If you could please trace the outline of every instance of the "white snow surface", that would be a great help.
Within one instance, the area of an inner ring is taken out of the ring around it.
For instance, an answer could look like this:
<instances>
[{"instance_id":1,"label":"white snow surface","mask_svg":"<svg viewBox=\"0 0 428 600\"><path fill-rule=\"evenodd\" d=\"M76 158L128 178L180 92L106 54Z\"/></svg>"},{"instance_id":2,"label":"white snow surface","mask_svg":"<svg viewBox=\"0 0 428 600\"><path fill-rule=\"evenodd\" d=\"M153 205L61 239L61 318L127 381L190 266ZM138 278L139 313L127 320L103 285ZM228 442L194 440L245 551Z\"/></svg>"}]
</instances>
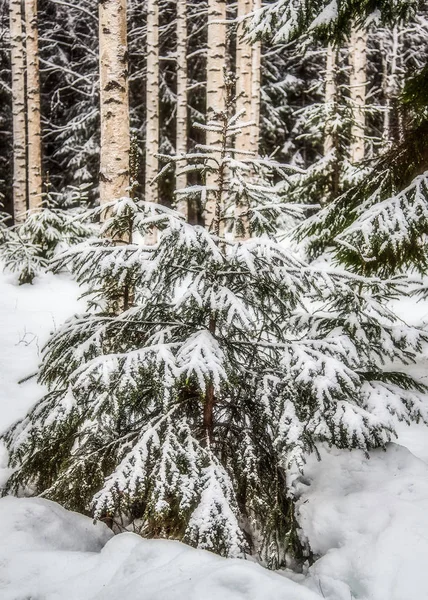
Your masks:
<instances>
[{"instance_id":1,"label":"white snow surface","mask_svg":"<svg viewBox=\"0 0 428 600\"><path fill-rule=\"evenodd\" d=\"M43 346L47 341L51 332L55 330L68 318L77 312L82 312L85 306L84 302L78 300L79 290L77 284L64 275L45 274L35 279L34 284L19 286L14 275L2 273L2 265L0 265L0 433L19 419L25 416L26 412L41 398L44 392L43 388L37 384L36 377L32 377L23 383L18 382L36 374ZM5 468L7 460L3 445L0 445L0 485L2 485L8 472Z\"/></svg>"},{"instance_id":2,"label":"white snow surface","mask_svg":"<svg viewBox=\"0 0 428 600\"><path fill-rule=\"evenodd\" d=\"M0 357L0 430L2 431L24 415L29 408L42 396L44 390L37 385L35 377L20 385L19 381L37 372L43 346L49 338L49 334L57 329L65 320L76 312L83 312L85 303L78 301L79 291L78 285L64 275L55 276L50 273L36 278L33 285L18 286L14 275L1 274L2 265L0 265L0 320L1 328Z\"/></svg>"},{"instance_id":3,"label":"white snow surface","mask_svg":"<svg viewBox=\"0 0 428 600\"><path fill-rule=\"evenodd\" d=\"M318 596L302 586L277 574L272 573L249 561L224 559L204 550L196 550L178 542L162 540L146 540L135 534L127 533L114 536L104 524L98 522L95 526L91 519L65 510L55 503L40 499L18 499L9 497L0 500L0 596L2 600L243 600L317 600Z\"/></svg>"},{"instance_id":4,"label":"white snow surface","mask_svg":"<svg viewBox=\"0 0 428 600\"><path fill-rule=\"evenodd\" d=\"M362 452L320 448L322 462L313 457L307 463L303 477L298 476L295 484L300 497L297 508L303 532L318 558L305 574L292 576L290 572L272 573L250 561L223 559L205 551L193 549L178 542L162 540L146 540L130 533L114 536L105 526L41 498L19 499L8 497L0 500L0 600L177 600L354 600L428 600L428 428L423 425L399 426L398 444L390 444L385 452L375 450L368 459ZM40 359L40 351L50 332L75 312L81 312L84 306L78 299L78 286L66 277L47 274L37 279L33 285L17 286L11 276L0 275L0 432L21 417L45 392L33 379L18 385L19 380L35 372ZM408 301L401 307L404 318L410 314L413 321L428 319L428 308ZM426 365L419 365L419 375L425 377ZM0 466L6 466L6 457L3 451ZM9 471L0 472L0 485Z\"/></svg>"},{"instance_id":5,"label":"white snow surface","mask_svg":"<svg viewBox=\"0 0 428 600\"><path fill-rule=\"evenodd\" d=\"M314 553L320 557L310 569L306 584L328 600L424 600L428 598L428 465L414 456L409 450L396 444L390 444L385 452L381 450L373 451L368 459L361 451L345 451L321 448L321 462L312 457L307 464L303 481L296 486L302 494L298 510L300 523Z\"/></svg>"}]
</instances>

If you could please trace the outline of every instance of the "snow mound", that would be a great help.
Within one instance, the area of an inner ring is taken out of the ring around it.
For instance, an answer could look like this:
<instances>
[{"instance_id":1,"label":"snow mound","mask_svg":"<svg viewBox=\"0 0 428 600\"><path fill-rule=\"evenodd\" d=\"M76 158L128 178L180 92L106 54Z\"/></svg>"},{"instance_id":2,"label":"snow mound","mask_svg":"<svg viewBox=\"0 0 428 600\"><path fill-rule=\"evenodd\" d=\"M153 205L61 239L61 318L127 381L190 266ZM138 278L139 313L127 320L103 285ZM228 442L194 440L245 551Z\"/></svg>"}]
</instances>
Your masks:
<instances>
[{"instance_id":1,"label":"snow mound","mask_svg":"<svg viewBox=\"0 0 428 600\"><path fill-rule=\"evenodd\" d=\"M101 522L94 523L91 519L77 513L65 510L57 503L38 498L17 498L11 496L0 499L0 538L1 542L0 553L7 544L7 551L47 551L51 550L68 551L95 552L100 551L114 534Z\"/></svg>"},{"instance_id":2,"label":"snow mound","mask_svg":"<svg viewBox=\"0 0 428 600\"><path fill-rule=\"evenodd\" d=\"M302 586L248 561L224 559L206 551L193 549L179 542L160 540L146 540L132 533L113 536L106 526L81 515L65 510L55 503L41 499L18 499L9 497L0 500L0 599L5 600L123 600L319 600L319 596Z\"/></svg>"},{"instance_id":3,"label":"snow mound","mask_svg":"<svg viewBox=\"0 0 428 600\"><path fill-rule=\"evenodd\" d=\"M310 569L307 585L327 600L424 600L428 598L428 465L415 457L406 448L390 443L386 452L374 450L369 459L360 451L346 451L321 448L322 461L311 458L306 467L304 477L298 480L297 487L301 495L298 507L298 519L314 553L321 556ZM424 430L428 445L428 429Z\"/></svg>"}]
</instances>

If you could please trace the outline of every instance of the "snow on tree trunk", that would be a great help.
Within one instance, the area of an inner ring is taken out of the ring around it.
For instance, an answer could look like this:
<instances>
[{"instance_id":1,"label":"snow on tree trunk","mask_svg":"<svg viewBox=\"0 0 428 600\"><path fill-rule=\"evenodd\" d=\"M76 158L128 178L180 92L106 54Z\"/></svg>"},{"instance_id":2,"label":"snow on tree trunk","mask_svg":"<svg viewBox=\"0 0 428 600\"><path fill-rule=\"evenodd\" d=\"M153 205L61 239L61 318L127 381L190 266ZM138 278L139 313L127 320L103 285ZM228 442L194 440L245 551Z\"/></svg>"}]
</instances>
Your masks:
<instances>
[{"instance_id":1,"label":"snow on tree trunk","mask_svg":"<svg viewBox=\"0 0 428 600\"><path fill-rule=\"evenodd\" d=\"M12 91L13 133L13 210L16 223L21 221L27 208L26 177L26 150L25 95L25 54L23 42L22 20L22 9L20 0L10 0L9 10L10 24Z\"/></svg>"},{"instance_id":2,"label":"snow on tree trunk","mask_svg":"<svg viewBox=\"0 0 428 600\"><path fill-rule=\"evenodd\" d=\"M126 8L126 0L104 0L99 3L99 29L100 51L99 58L100 80L101 128L100 186L100 203L104 204L128 195L129 191L129 165L130 143L128 85L127 29Z\"/></svg>"},{"instance_id":3,"label":"snow on tree trunk","mask_svg":"<svg viewBox=\"0 0 428 600\"><path fill-rule=\"evenodd\" d=\"M352 112L351 142L350 151L350 157L351 163L355 164L363 160L365 155L365 111L366 89L366 70L367 34L361 30L353 29L351 33L350 46L350 64L351 68L350 79L350 96Z\"/></svg>"},{"instance_id":4,"label":"snow on tree trunk","mask_svg":"<svg viewBox=\"0 0 428 600\"><path fill-rule=\"evenodd\" d=\"M332 128L332 119L334 116L337 90L336 89L336 49L330 44L327 49L326 60L325 83L325 99L324 99L326 110L326 133L324 141L324 156L327 156L334 148L334 138Z\"/></svg>"},{"instance_id":5,"label":"snow on tree trunk","mask_svg":"<svg viewBox=\"0 0 428 600\"><path fill-rule=\"evenodd\" d=\"M246 120L252 120L253 114L253 94L252 77L253 73L252 46L245 38L245 17L253 11L253 4L252 0L238 0L237 11L237 17L238 21L236 45L236 92L237 96L236 107L237 113L243 112L243 118ZM236 134L235 147L238 152L238 158L245 158L254 150L253 143L253 128L244 128ZM238 227L235 233L235 237L239 239L245 239L249 236L248 225L243 214L246 210L246 206L239 204L235 207L235 216Z\"/></svg>"},{"instance_id":6,"label":"snow on tree trunk","mask_svg":"<svg viewBox=\"0 0 428 600\"><path fill-rule=\"evenodd\" d=\"M226 0L209 0L208 5L208 32L207 55L207 88L206 92L207 104L207 110L223 111L225 108L225 102L226 98L225 91L224 71L226 64L226 10L227 4ZM211 191L217 187L217 174L213 173L207 173L206 179L206 183L208 190L205 208L205 224L206 228L210 229L215 217L216 205L216 194ZM212 147L220 147L221 141L217 132L208 130L206 133L206 145ZM220 149L217 158L220 159Z\"/></svg>"},{"instance_id":7,"label":"snow on tree trunk","mask_svg":"<svg viewBox=\"0 0 428 600\"><path fill-rule=\"evenodd\" d=\"M177 98L176 137L176 153L183 156L187 154L187 13L187 0L177 0L177 54L176 58L177 64ZM176 187L177 190L186 188L187 184L187 173L179 173L186 165L186 160L184 159L177 164ZM187 218L188 216L188 203L186 199L178 201L177 210Z\"/></svg>"},{"instance_id":8,"label":"snow on tree trunk","mask_svg":"<svg viewBox=\"0 0 428 600\"><path fill-rule=\"evenodd\" d=\"M145 180L145 201L158 202L158 187L157 182L152 182L158 173L158 159L157 154L159 150L159 11L158 0L148 0L147 9L147 55L146 104L147 108L146 119L146 147Z\"/></svg>"},{"instance_id":9,"label":"snow on tree trunk","mask_svg":"<svg viewBox=\"0 0 428 600\"><path fill-rule=\"evenodd\" d=\"M41 137L40 92L39 61L38 42L37 7L37 0L25 0L26 49L27 118L27 133L28 187L29 209L34 209L40 206L42 201L42 160Z\"/></svg>"}]
</instances>

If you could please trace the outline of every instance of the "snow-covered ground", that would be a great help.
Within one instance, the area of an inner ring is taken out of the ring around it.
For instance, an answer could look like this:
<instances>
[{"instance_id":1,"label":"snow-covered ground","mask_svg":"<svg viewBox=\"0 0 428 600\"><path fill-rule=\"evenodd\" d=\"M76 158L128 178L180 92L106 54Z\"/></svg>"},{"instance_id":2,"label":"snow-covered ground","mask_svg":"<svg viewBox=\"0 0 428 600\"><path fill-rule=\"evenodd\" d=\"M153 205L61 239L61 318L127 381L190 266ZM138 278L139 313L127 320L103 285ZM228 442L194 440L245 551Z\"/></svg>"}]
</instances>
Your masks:
<instances>
[{"instance_id":1,"label":"snow-covered ground","mask_svg":"<svg viewBox=\"0 0 428 600\"><path fill-rule=\"evenodd\" d=\"M158 540L144 540L133 534L113 536L105 526L45 500L6 498L0 500L0 600L236 600L406 600L428 600L428 464L428 428L419 424L409 428L400 425L398 444L391 444L386 452L375 451L368 460L360 451L346 452L321 448L322 462L310 458L303 476L295 482L300 496L298 508L303 531L318 559L305 575L292 576L288 573L271 573L250 561L226 560L204 551L197 551L177 542ZM31 286L16 287L12 277L0 275L0 431L21 416L44 393L33 378L23 383L17 382L36 371L41 349L50 332L83 306L77 299L78 287L66 277L47 275L40 278ZM413 322L428 319L428 307L406 302L399 309ZM427 364L419 367L422 378ZM0 466L5 467L4 452Z\"/></svg>"},{"instance_id":2,"label":"snow-covered ground","mask_svg":"<svg viewBox=\"0 0 428 600\"><path fill-rule=\"evenodd\" d=\"M25 499L5 498L0 503L0 599L6 600L173 600L317 600L318 596L301 586L248 561L223 559L209 552L196 550L178 542L161 540L145 540L133 533L113 536L104 524L94 525L91 519L66 511L54 503L38 499Z\"/></svg>"},{"instance_id":3,"label":"snow-covered ground","mask_svg":"<svg viewBox=\"0 0 428 600\"><path fill-rule=\"evenodd\" d=\"M407 449L392 443L386 451L374 451L368 459L361 451L346 452L322 449L322 461L311 458L307 465L304 483L298 485L303 494L299 504L299 520L315 554L320 556L310 570L306 584L326 599L337 600L361 599L368 600L428 600L428 575L426 567L428 559L428 465L411 454Z\"/></svg>"},{"instance_id":4,"label":"snow-covered ground","mask_svg":"<svg viewBox=\"0 0 428 600\"><path fill-rule=\"evenodd\" d=\"M26 411L43 395L43 390L32 376L36 373L40 361L41 351L49 336L62 322L73 314L84 309L84 303L78 301L79 291L78 286L66 276L43 275L35 280L34 285L17 286L15 275L4 275L0 264L0 432L25 415ZM0 446L0 485L5 476L2 472L6 459L4 449ZM29 377L26 381L21 381Z\"/></svg>"}]
</instances>

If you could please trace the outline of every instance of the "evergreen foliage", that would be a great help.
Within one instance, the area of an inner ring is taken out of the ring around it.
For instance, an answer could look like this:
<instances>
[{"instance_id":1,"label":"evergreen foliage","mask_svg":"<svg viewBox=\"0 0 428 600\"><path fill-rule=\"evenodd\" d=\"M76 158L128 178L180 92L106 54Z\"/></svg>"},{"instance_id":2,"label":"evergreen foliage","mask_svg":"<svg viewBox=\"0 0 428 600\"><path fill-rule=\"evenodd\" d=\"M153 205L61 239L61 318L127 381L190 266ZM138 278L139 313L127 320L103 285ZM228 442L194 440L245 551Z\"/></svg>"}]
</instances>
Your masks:
<instances>
[{"instance_id":1,"label":"evergreen foliage","mask_svg":"<svg viewBox=\"0 0 428 600\"><path fill-rule=\"evenodd\" d=\"M428 263L426 236L428 232L428 123L426 111L424 86L426 75L425 70L410 80L403 93L403 103L407 108L408 130L402 143L394 146L377 160L366 176L355 186L317 214L310 218L297 229L296 236L298 240L305 241L310 258L319 255L330 245L334 246L334 256L344 265L356 272L367 275L376 274L389 277L410 267L426 274Z\"/></svg>"},{"instance_id":2,"label":"evergreen foliage","mask_svg":"<svg viewBox=\"0 0 428 600\"><path fill-rule=\"evenodd\" d=\"M253 16L253 36L271 39L275 43L287 42L310 33L316 37L337 41L342 40L349 35L352 24L366 28L373 21L380 21L385 24L391 25L410 18L414 15L418 7L419 0L320 0L316 1L308 0L274 0Z\"/></svg>"},{"instance_id":3,"label":"evergreen foliage","mask_svg":"<svg viewBox=\"0 0 428 600\"><path fill-rule=\"evenodd\" d=\"M108 206L101 238L83 243L54 258L55 269L70 268L81 285L88 289L89 310L71 319L52 336L45 349L39 379L50 390L23 420L9 429L4 436L14 470L5 491L41 494L71 508L148 535L175 538L231 557L253 552L273 569L284 563L287 555L300 552L288 472L291 465L301 467L308 452L316 451L316 442L323 441L341 448L371 448L385 445L393 436L395 419L428 420L422 393L426 389L404 373L394 370L393 363L411 363L428 337L423 332L406 326L386 308L386 300L401 293L400 280L383 282L325 269L320 271L300 261L275 240L274 218L265 229L264 209L286 216L290 208L270 199L276 194L273 182L257 184L254 168L260 164L250 156L251 171L234 153L231 140L240 126L239 117L220 112L208 126L222 135L219 148L204 147L187 158L193 168L217 172L215 190L199 184L180 192L203 199L214 193L216 208L212 231L186 223L179 214L165 207L124 198ZM228 216L238 200L244 203L242 220L263 236L236 242L222 227L237 231L239 220ZM154 227L158 233L158 243L150 246L141 242Z\"/></svg>"},{"instance_id":4,"label":"evergreen foliage","mask_svg":"<svg viewBox=\"0 0 428 600\"><path fill-rule=\"evenodd\" d=\"M13 227L4 230L2 243L0 247L0 255L3 260L5 269L18 275L19 284L31 283L37 275L45 271L49 266L50 261L59 250L75 245L95 234L95 229L92 225L85 223L85 217L81 210L67 210L51 207L47 203L44 207L27 212L25 220Z\"/></svg>"}]
</instances>

